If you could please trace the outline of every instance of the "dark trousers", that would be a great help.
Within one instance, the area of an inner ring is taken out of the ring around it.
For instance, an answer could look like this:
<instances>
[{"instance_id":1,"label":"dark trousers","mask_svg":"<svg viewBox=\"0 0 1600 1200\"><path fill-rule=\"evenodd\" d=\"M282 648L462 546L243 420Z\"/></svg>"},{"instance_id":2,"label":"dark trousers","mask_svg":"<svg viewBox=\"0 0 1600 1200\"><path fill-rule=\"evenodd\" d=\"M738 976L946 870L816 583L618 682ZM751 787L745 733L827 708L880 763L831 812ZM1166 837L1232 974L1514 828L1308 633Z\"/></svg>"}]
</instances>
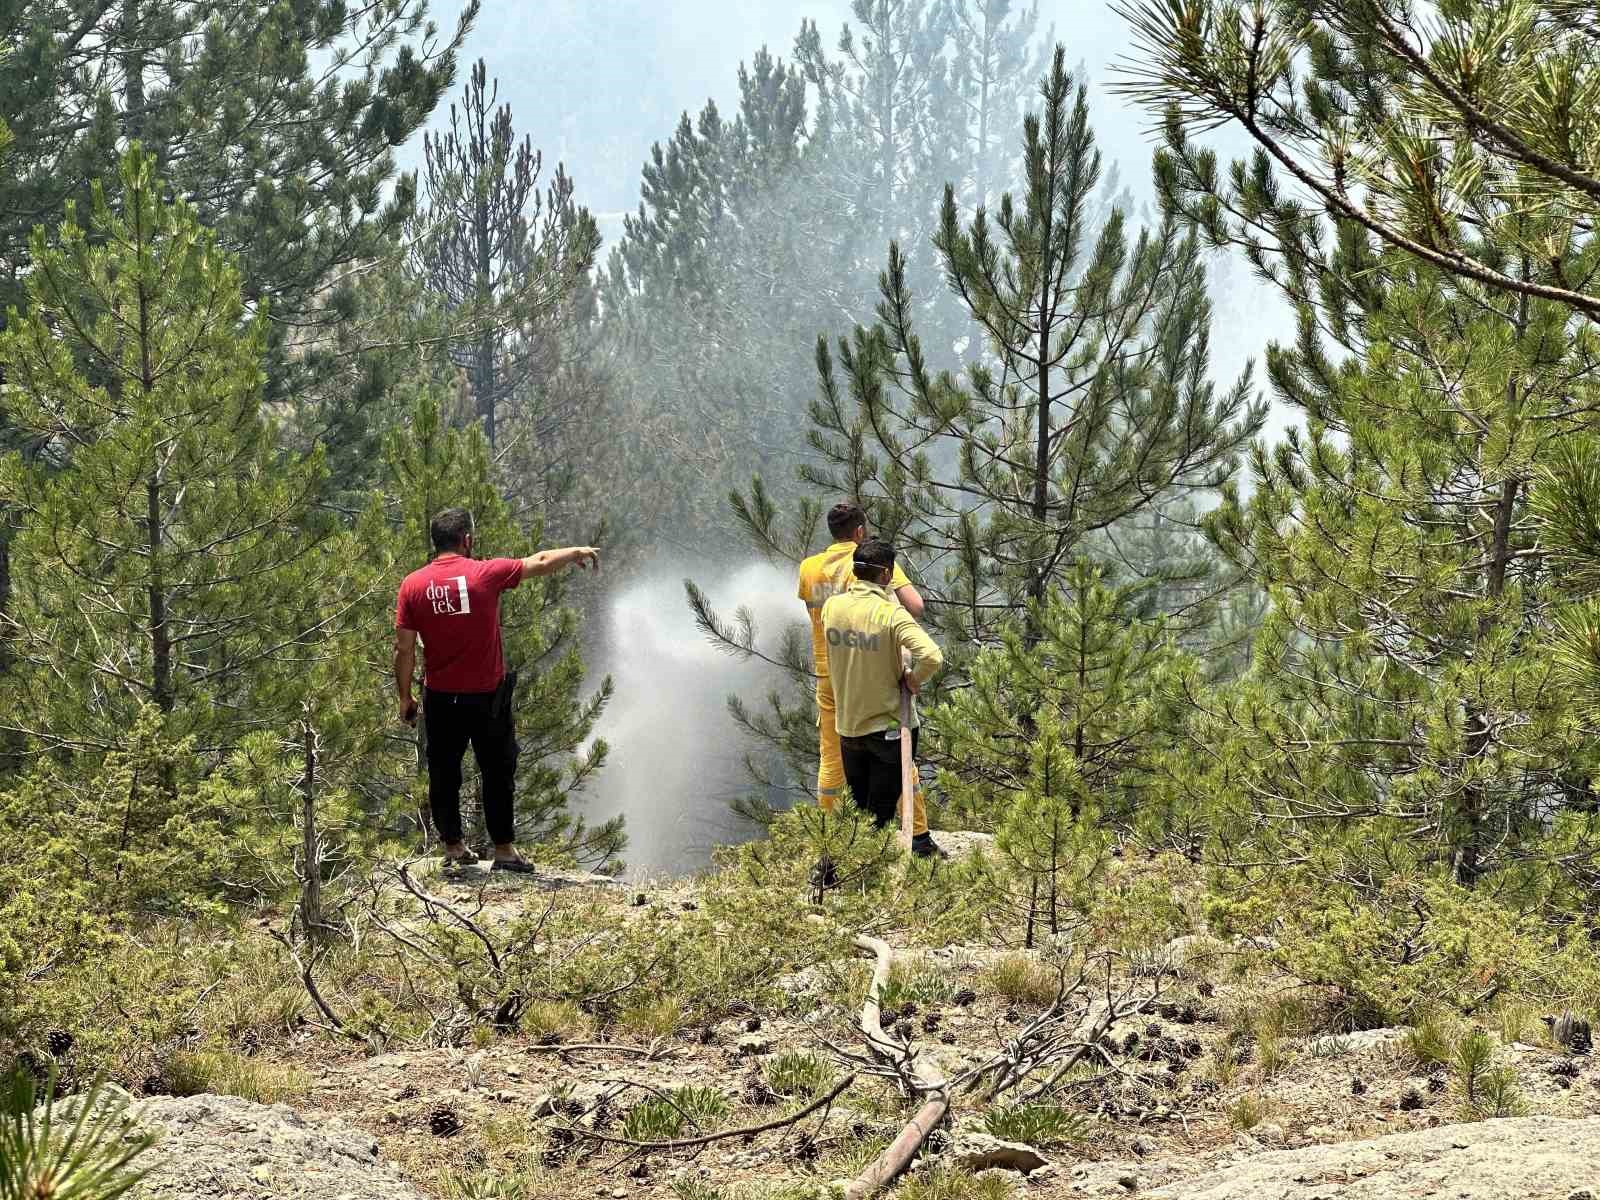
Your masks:
<instances>
[{"instance_id":1,"label":"dark trousers","mask_svg":"<svg viewBox=\"0 0 1600 1200\"><path fill-rule=\"evenodd\" d=\"M511 704L498 693L451 693L425 690L423 711L426 730L430 809L435 832L446 843L462 841L460 802L463 754L470 742L481 775L484 818L488 835L495 844L508 844L514 841L513 794L518 751Z\"/></svg>"},{"instance_id":2,"label":"dark trousers","mask_svg":"<svg viewBox=\"0 0 1600 1200\"><path fill-rule=\"evenodd\" d=\"M860 737L840 737L840 744L844 773L856 804L871 815L879 826L898 824L902 786L899 738L889 739L879 733ZM913 758L916 753L919 728L912 731Z\"/></svg>"}]
</instances>

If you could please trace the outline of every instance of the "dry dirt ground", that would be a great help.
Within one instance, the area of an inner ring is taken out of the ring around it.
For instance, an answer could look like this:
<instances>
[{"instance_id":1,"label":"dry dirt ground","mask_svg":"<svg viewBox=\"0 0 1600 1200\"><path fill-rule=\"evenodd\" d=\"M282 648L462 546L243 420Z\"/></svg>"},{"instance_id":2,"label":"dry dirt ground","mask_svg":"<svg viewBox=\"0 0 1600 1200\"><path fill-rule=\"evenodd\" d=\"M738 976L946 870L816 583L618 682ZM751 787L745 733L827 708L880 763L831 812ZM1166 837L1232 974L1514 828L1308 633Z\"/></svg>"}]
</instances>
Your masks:
<instances>
[{"instance_id":1,"label":"dry dirt ground","mask_svg":"<svg viewBox=\"0 0 1600 1200\"><path fill-rule=\"evenodd\" d=\"M1081 1110L1092 1119L1083 1145L1045 1150L1050 1166L1017 1183L1017 1194L1060 1198L1138 1194L1275 1150L1351 1142L1449 1125L1462 1120L1462 1099L1447 1073L1416 1074L1402 1054L1403 1031L1369 1031L1340 1038L1285 1036L1265 1057L1248 1043L1226 1052L1230 1016L1262 995L1182 977L1168 980L1156 1010L1116 1026L1116 1068L1080 1085ZM507 1147L564 1124L563 1104L589 1106L609 1088L630 1087L599 1110L599 1129L616 1134L628 1106L655 1090L691 1084L717 1087L731 1104L724 1126L760 1125L800 1105L762 1094L762 1063L788 1049L827 1055L821 1031L848 1019L835 975L814 971L786 981L789 1003L680 1032L656 1045L574 1050L511 1034L478 1051L413 1051L368 1057L308 1033L282 1053L311 1076L311 1085L293 1105L308 1116L336 1117L376 1137L382 1156L427 1195L446 1195L445 1173L493 1171L506 1164ZM673 1180L691 1176L717 1188L744 1182L836 1178L853 1148L897 1129L902 1111L886 1083L876 1098L837 1104L790 1129L644 1160L618 1147L546 1146L542 1195L671 1197ZM955 998L898 1015L950 1070L987 1054L1034 1011L986 990L984 969L993 951L946 947L926 959L954 984ZM1600 1116L1600 1066L1585 1057L1572 1060L1549 1046L1519 1041L1499 1048L1499 1062L1516 1067L1524 1112L1561 1117ZM692 883L672 883L650 889L652 903L691 904ZM433 1118L447 1108L460 1127L440 1133ZM617 891L616 918L626 921L633 893ZM1318 1196L1316 1189L1261 1190L1260 1196ZM1180 1186L1162 1196L1190 1195Z\"/></svg>"}]
</instances>

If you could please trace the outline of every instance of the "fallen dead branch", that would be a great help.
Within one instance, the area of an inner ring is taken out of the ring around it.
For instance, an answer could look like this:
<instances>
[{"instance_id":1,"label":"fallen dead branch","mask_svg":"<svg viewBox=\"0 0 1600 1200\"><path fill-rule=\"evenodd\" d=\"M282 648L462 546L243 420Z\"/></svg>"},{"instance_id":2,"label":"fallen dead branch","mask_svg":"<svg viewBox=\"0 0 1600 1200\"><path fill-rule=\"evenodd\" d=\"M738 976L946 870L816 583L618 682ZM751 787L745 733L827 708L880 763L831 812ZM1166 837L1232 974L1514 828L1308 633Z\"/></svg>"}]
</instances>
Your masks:
<instances>
[{"instance_id":1,"label":"fallen dead branch","mask_svg":"<svg viewBox=\"0 0 1600 1200\"><path fill-rule=\"evenodd\" d=\"M662 1038L657 1038L648 1048L622 1044L597 1043L577 1044L553 1043L532 1045L524 1049L529 1053L551 1053L563 1057L569 1054L582 1052L613 1053L636 1056L651 1061L668 1056L676 1051L678 1047L666 1046Z\"/></svg>"},{"instance_id":2,"label":"fallen dead branch","mask_svg":"<svg viewBox=\"0 0 1600 1200\"><path fill-rule=\"evenodd\" d=\"M844 1200L862 1200L887 1186L905 1170L930 1133L944 1118L949 1108L949 1086L941 1073L928 1072L918 1061L910 1045L886 1034L882 1027L880 997L888 985L895 952L886 941L858 934L852 944L875 956L874 970L859 1017L860 1030L874 1052L891 1065L911 1094L926 1096L923 1104L897 1136L846 1188Z\"/></svg>"}]
</instances>

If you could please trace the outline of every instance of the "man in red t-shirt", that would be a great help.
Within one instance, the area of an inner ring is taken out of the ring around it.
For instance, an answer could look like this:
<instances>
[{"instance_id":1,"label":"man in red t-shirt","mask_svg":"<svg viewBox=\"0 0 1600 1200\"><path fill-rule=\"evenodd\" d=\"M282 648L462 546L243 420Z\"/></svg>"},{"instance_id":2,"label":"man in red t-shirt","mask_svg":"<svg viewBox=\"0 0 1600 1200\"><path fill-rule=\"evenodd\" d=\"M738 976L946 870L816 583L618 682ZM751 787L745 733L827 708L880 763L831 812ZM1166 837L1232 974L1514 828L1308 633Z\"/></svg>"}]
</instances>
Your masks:
<instances>
[{"instance_id":1,"label":"man in red t-shirt","mask_svg":"<svg viewBox=\"0 0 1600 1200\"><path fill-rule=\"evenodd\" d=\"M459 801L464 753L470 742L482 777L485 826L494 844L493 869L528 872L533 870L514 850L513 789L518 750L509 696L499 620L499 596L528 577L551 574L570 565L598 567L598 551L590 546L541 551L527 558L472 559L473 524L470 512L456 507L437 514L430 523L435 558L403 580L397 598L394 667L402 721L414 724L419 709L413 694L416 643L420 637L425 659L423 713L426 735L430 812L449 866L479 861L463 841Z\"/></svg>"}]
</instances>

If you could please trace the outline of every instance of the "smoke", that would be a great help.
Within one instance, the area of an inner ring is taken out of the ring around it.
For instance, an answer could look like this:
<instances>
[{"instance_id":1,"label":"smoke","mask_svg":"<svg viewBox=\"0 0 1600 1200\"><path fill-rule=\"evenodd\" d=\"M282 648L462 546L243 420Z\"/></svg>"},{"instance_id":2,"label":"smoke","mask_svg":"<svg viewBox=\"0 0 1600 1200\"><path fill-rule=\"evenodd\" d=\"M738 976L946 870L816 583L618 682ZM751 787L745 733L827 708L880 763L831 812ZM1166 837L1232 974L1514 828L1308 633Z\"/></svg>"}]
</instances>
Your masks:
<instances>
[{"instance_id":1,"label":"smoke","mask_svg":"<svg viewBox=\"0 0 1600 1200\"><path fill-rule=\"evenodd\" d=\"M616 691L595 732L609 743L610 756L583 809L592 821L625 816L628 842L624 855L630 875L682 874L705 866L715 845L747 840L758 831L729 812L728 800L754 787L742 760L750 745L727 711L727 696L736 693L755 703L781 680L778 672L766 664L739 661L712 645L694 625L681 580L689 576L708 594L718 612L729 617L740 605L751 608L765 642L786 623L804 619L791 575L761 561L721 572L702 561L686 568L660 563L647 568L604 606L605 630L590 659L596 673L610 673Z\"/></svg>"}]
</instances>

